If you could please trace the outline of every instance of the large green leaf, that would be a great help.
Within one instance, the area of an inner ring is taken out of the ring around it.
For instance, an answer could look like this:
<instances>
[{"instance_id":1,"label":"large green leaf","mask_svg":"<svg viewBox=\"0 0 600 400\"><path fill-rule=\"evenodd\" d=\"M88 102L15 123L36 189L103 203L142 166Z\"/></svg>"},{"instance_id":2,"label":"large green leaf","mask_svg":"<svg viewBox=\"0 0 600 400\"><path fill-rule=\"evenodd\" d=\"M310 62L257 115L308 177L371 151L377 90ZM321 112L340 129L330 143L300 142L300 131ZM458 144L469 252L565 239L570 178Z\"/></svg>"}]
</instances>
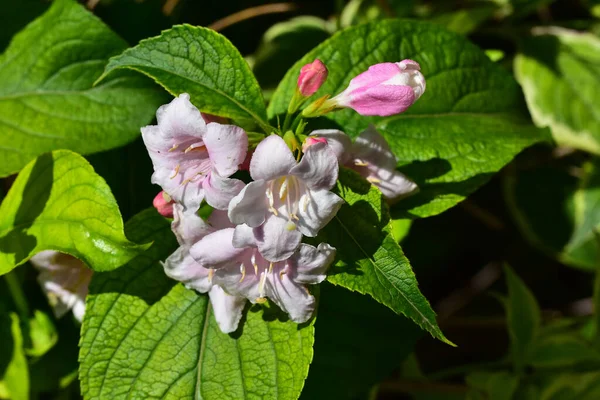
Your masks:
<instances>
[{"instance_id":1,"label":"large green leaf","mask_svg":"<svg viewBox=\"0 0 600 400\"><path fill-rule=\"evenodd\" d=\"M70 254L80 259L93 269L99 271L111 270L126 263L144 248L127 240L123 232L123 224L118 207L105 181L97 175L84 158L67 150L59 150L54 152L43 154L29 164L21 171L0 207L0 274L4 274L26 261L39 251L51 249Z\"/></svg>"},{"instance_id":2,"label":"large green leaf","mask_svg":"<svg viewBox=\"0 0 600 400\"><path fill-rule=\"evenodd\" d=\"M600 102L600 92L596 89L600 84L600 39L593 35L556 28L536 30L537 35L523 41L520 52L515 59L515 73L524 90L528 106L535 123L539 126L549 126L556 141L561 144L600 154L600 112L597 106Z\"/></svg>"},{"instance_id":3,"label":"large green leaf","mask_svg":"<svg viewBox=\"0 0 600 400\"><path fill-rule=\"evenodd\" d=\"M515 80L499 66L490 61L482 51L461 36L444 30L436 25L422 22L389 20L359 26L342 31L310 52L289 71L274 94L268 110L270 117L286 112L301 66L319 57L329 67L329 77L316 95L337 94L346 87L352 78L377 63L413 59L420 63L422 71L427 80L427 91L406 113L390 117L363 117L349 109L330 114L326 117L352 136L356 136L371 123L389 140L395 154L400 157L399 164L406 173L419 184L421 191L408 202L397 203L396 212L414 217L424 217L437 214L456 204L480 186L524 148L538 141L547 139L547 132L523 124L524 104L520 90Z\"/></svg>"},{"instance_id":4,"label":"large green leaf","mask_svg":"<svg viewBox=\"0 0 600 400\"><path fill-rule=\"evenodd\" d=\"M138 136L140 127L150 122L164 95L148 79L122 74L93 88L92 83L101 75L108 58L124 50L128 45L95 17L73 0L56 0L48 11L15 36L7 50L0 59L0 176L5 176L16 172L38 155L55 149L64 148L83 153L90 153L123 145Z\"/></svg>"},{"instance_id":5,"label":"large green leaf","mask_svg":"<svg viewBox=\"0 0 600 400\"><path fill-rule=\"evenodd\" d=\"M568 265L588 269L597 269L600 265L600 158L594 158L580 166L578 163L567 163L563 165L550 165L531 170L510 170L505 179L505 196L510 209L525 237L546 252ZM573 167L578 169L580 177L572 176Z\"/></svg>"},{"instance_id":6,"label":"large green leaf","mask_svg":"<svg viewBox=\"0 0 600 400\"><path fill-rule=\"evenodd\" d=\"M302 399L353 400L364 399L372 387L397 369L401 361L410 354L422 332L416 325L406 318L395 315L392 311L370 298L327 283L322 283L320 293L320 301L317 320L315 326L317 333L315 339L315 356L310 368L305 388L302 393Z\"/></svg>"},{"instance_id":7,"label":"large green leaf","mask_svg":"<svg viewBox=\"0 0 600 400\"><path fill-rule=\"evenodd\" d=\"M508 289L508 297L506 303L507 321L511 342L512 356L517 372L522 373L525 366L531 355L532 349L540 329L541 323L541 314L539 306L534 296L524 283L514 272L509 266L504 267Z\"/></svg>"},{"instance_id":8,"label":"large green leaf","mask_svg":"<svg viewBox=\"0 0 600 400\"><path fill-rule=\"evenodd\" d=\"M2 340L2 356L0 356L0 398L19 400L25 400L29 399L29 375L27 363L23 348L23 338L17 314L13 313L8 314L3 312L0 316L0 337Z\"/></svg>"},{"instance_id":9,"label":"large green leaf","mask_svg":"<svg viewBox=\"0 0 600 400\"><path fill-rule=\"evenodd\" d=\"M419 290L417 281L409 262L398 243L391 233L389 213L380 192L353 171L341 168L339 181L335 191L346 201L335 217L320 233L318 239L328 243L337 248L337 262L329 271L328 281L363 294L368 294L381 303L389 307L397 313L404 314L435 337L447 343L452 344L444 336L437 324L434 313L426 299Z\"/></svg>"},{"instance_id":10,"label":"large green leaf","mask_svg":"<svg viewBox=\"0 0 600 400\"><path fill-rule=\"evenodd\" d=\"M313 354L314 328L312 324L300 325L284 320L271 309L261 310L260 305L250 308L238 331L230 335L222 334L213 317L208 297L187 289L166 277L160 261L168 257L177 246L167 221L153 210L147 210L134 217L127 225L127 233L133 240L144 241L153 240L156 244L119 270L94 275L90 288L80 347L80 378L85 399L118 399L133 398L156 399L297 399L303 386Z\"/></svg>"},{"instance_id":11,"label":"large green leaf","mask_svg":"<svg viewBox=\"0 0 600 400\"><path fill-rule=\"evenodd\" d=\"M264 102L260 88L248 66L235 47L223 36L210 29L185 25L179 25L163 32L160 36L144 40L134 47L111 59L105 70L104 77L119 69L130 69L138 71L150 77L175 96L185 92L190 94L191 100L201 111L238 120L253 120L264 128L268 129Z\"/></svg>"}]
</instances>

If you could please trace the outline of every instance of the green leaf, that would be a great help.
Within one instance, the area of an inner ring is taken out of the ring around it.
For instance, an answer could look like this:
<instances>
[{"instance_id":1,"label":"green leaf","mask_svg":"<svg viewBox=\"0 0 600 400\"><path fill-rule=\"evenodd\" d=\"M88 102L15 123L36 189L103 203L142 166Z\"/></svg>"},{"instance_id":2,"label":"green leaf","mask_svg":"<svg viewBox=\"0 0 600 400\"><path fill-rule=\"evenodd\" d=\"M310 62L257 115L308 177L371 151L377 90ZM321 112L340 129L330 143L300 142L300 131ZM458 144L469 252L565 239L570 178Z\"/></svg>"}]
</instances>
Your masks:
<instances>
[{"instance_id":1,"label":"green leaf","mask_svg":"<svg viewBox=\"0 0 600 400\"><path fill-rule=\"evenodd\" d=\"M390 310L370 298L324 282L320 287L320 301L317 320L315 326L317 333L315 337L315 354L301 398L309 400L318 399L339 400L364 399L367 392L376 384L390 375L413 350L417 340L422 335L422 331L408 319L396 315Z\"/></svg>"},{"instance_id":2,"label":"green leaf","mask_svg":"<svg viewBox=\"0 0 600 400\"><path fill-rule=\"evenodd\" d=\"M352 78L377 63L412 59L418 62L427 81L427 91L406 113L390 117L364 117L350 109L328 114L327 118L351 136L356 136L371 123L386 137L399 161L402 170L420 186L420 193L395 205L394 214L400 217L424 217L437 214L455 205L484 183L523 149L539 141L548 140L548 133L524 124L522 94L515 80L503 69L489 60L485 53L458 34L452 33L430 23L407 21L386 20L354 27L340 32L311 51L288 72L273 96L268 109L270 118L285 113L294 91L301 66L317 58L321 59L329 68L329 78L314 96L334 95L343 90Z\"/></svg>"},{"instance_id":3,"label":"green leaf","mask_svg":"<svg viewBox=\"0 0 600 400\"><path fill-rule=\"evenodd\" d=\"M408 260L392 234L389 222L389 213L379 190L372 188L370 184L352 170L341 169L339 181L335 190L345 201L334 219L320 232L318 239L337 248L337 262L329 271L328 281L335 284L363 294L368 294L397 313L405 315L436 338L446 343L453 344L444 337L437 324L434 313L426 299L419 290L416 278Z\"/></svg>"},{"instance_id":4,"label":"green leaf","mask_svg":"<svg viewBox=\"0 0 600 400\"><path fill-rule=\"evenodd\" d=\"M160 262L168 257L178 246L166 220L152 209L140 213L127 224L128 235L134 240L141 241L153 240L156 244L130 262L127 266L116 271L94 274L90 288L80 347L80 376L82 391L86 399L118 399L133 398L156 399L168 398L189 399L297 399L303 386L313 354L314 328L312 324L299 325L282 319L270 309L262 311L260 306L251 307L236 333L229 335L221 333L213 316L208 297L187 289L166 277Z\"/></svg>"},{"instance_id":5,"label":"green leaf","mask_svg":"<svg viewBox=\"0 0 600 400\"><path fill-rule=\"evenodd\" d=\"M482 3L473 6L469 8L465 8L455 11L447 12L433 17L430 21L443 26L449 30L461 34L466 35L474 31L483 23L492 17L497 8L495 5Z\"/></svg>"},{"instance_id":6,"label":"green leaf","mask_svg":"<svg viewBox=\"0 0 600 400\"><path fill-rule=\"evenodd\" d=\"M108 58L124 50L128 45L82 6L71 0L55 0L48 11L15 36L5 53L0 56L0 152L0 176L6 176L17 172L27 163L42 153L60 148L69 149L82 153L91 153L123 145L138 136L140 127L150 122L164 95L147 80L137 76L119 75L95 87L91 85L101 74Z\"/></svg>"},{"instance_id":7,"label":"green leaf","mask_svg":"<svg viewBox=\"0 0 600 400\"><path fill-rule=\"evenodd\" d=\"M541 312L538 304L534 296L521 279L514 273L510 267L506 266L504 267L508 289L508 298L505 303L507 315L507 321L509 333L511 341L511 350L513 362L517 373L522 373L527 362L529 361L532 348L538 335L541 324Z\"/></svg>"},{"instance_id":8,"label":"green leaf","mask_svg":"<svg viewBox=\"0 0 600 400\"><path fill-rule=\"evenodd\" d=\"M30 347L25 349L27 355L35 357L40 357L49 351L56 343L58 339L58 334L51 318L49 315L39 310L34 310L34 314L32 318L29 319L29 335L31 342Z\"/></svg>"},{"instance_id":9,"label":"green leaf","mask_svg":"<svg viewBox=\"0 0 600 400\"><path fill-rule=\"evenodd\" d=\"M467 395L467 398L481 398L489 400L511 400L518 387L519 381L518 377L507 372L482 372L477 371L469 374L466 378L466 382L471 389L471 393ZM478 394L483 394L483 397L477 397Z\"/></svg>"},{"instance_id":10,"label":"green leaf","mask_svg":"<svg viewBox=\"0 0 600 400\"><path fill-rule=\"evenodd\" d=\"M189 92L191 100L201 111L238 120L253 120L266 130L269 126L266 120L266 112L261 90L246 62L235 47L223 36L210 29L185 25L179 25L165 31L159 36L141 41L138 45L125 51L120 55L110 60L100 81L117 69L131 69L142 73L153 79L174 96Z\"/></svg>"},{"instance_id":11,"label":"green leaf","mask_svg":"<svg viewBox=\"0 0 600 400\"><path fill-rule=\"evenodd\" d=\"M556 28L540 29L534 31L536 35L523 41L520 52L515 59L514 67L516 76L524 90L528 106L534 121L539 127L549 126L557 143L600 154L600 116L597 105L600 101L600 93L596 89L600 83L600 39L593 35Z\"/></svg>"},{"instance_id":12,"label":"green leaf","mask_svg":"<svg viewBox=\"0 0 600 400\"><path fill-rule=\"evenodd\" d=\"M546 337L541 337L535 344L531 354L530 364L537 368L566 368L573 367L578 364L587 363L592 363L600 367L600 353L584 340L572 333L570 334L563 334L553 335Z\"/></svg>"},{"instance_id":13,"label":"green leaf","mask_svg":"<svg viewBox=\"0 0 600 400\"><path fill-rule=\"evenodd\" d=\"M96 174L84 158L67 150L60 150L44 154L28 164L20 173L0 207L0 275L6 273L26 261L37 252L50 249L73 255L81 260L94 270L103 271L114 269L126 263L147 246L140 246L127 240L123 232L123 224L118 207L108 187L102 178Z\"/></svg>"},{"instance_id":14,"label":"green leaf","mask_svg":"<svg viewBox=\"0 0 600 400\"><path fill-rule=\"evenodd\" d=\"M600 242L597 236L600 231L600 158L593 158L582 165L569 163L558 165L544 166L531 170L509 170L504 181L504 192L507 204L524 236L536 246L568 265L588 269L598 269L600 265ZM573 169L578 171L579 179L572 174Z\"/></svg>"},{"instance_id":15,"label":"green leaf","mask_svg":"<svg viewBox=\"0 0 600 400\"><path fill-rule=\"evenodd\" d=\"M565 373L555 377L551 380L549 385L543 389L541 394L538 398L541 400L595 400L600 398L600 372L589 372L587 373Z\"/></svg>"},{"instance_id":16,"label":"green leaf","mask_svg":"<svg viewBox=\"0 0 600 400\"><path fill-rule=\"evenodd\" d=\"M23 349L23 339L17 314L13 313L7 314L0 314L0 337L3 349L0 358L0 398L9 398L13 400L29 400L29 376L27 362Z\"/></svg>"}]
</instances>

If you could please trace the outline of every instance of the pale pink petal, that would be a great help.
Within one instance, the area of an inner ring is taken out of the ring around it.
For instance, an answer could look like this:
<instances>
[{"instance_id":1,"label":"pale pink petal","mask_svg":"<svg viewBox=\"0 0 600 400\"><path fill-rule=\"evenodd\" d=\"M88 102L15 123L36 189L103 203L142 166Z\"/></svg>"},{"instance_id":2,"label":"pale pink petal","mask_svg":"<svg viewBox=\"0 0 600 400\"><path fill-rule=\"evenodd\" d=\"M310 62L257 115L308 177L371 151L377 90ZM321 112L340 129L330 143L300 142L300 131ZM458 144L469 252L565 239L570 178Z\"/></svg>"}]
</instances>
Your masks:
<instances>
[{"instance_id":1,"label":"pale pink petal","mask_svg":"<svg viewBox=\"0 0 600 400\"><path fill-rule=\"evenodd\" d=\"M233 228L234 226L230 221L227 214L227 211L223 210L218 210L214 209L210 215L207 220L212 227L216 229Z\"/></svg>"},{"instance_id":2,"label":"pale pink petal","mask_svg":"<svg viewBox=\"0 0 600 400\"><path fill-rule=\"evenodd\" d=\"M394 63L388 63L381 63L370 66L368 70L358 75L350 81L349 85L347 90L352 91L357 88L362 87L370 87L378 85L392 78L400 72L399 66Z\"/></svg>"},{"instance_id":3,"label":"pale pink petal","mask_svg":"<svg viewBox=\"0 0 600 400\"><path fill-rule=\"evenodd\" d=\"M293 223L283 218L276 217L272 214L262 225L254 229L254 233L257 246L261 255L267 260L273 262L284 260L290 257L298 247L303 236Z\"/></svg>"},{"instance_id":4,"label":"pale pink petal","mask_svg":"<svg viewBox=\"0 0 600 400\"><path fill-rule=\"evenodd\" d=\"M340 197L333 193L326 190L311 191L304 194L299 201L299 205L297 226L299 231L303 234L310 237L315 237L318 233L335 215L344 202Z\"/></svg>"},{"instance_id":5,"label":"pale pink petal","mask_svg":"<svg viewBox=\"0 0 600 400\"><path fill-rule=\"evenodd\" d=\"M315 309L315 298L311 295L305 287L292 281L287 274L280 275L272 273L266 281L265 290L267 297L280 307L283 311L287 313L292 321L298 323L303 323L309 320L313 314Z\"/></svg>"},{"instance_id":6,"label":"pale pink petal","mask_svg":"<svg viewBox=\"0 0 600 400\"><path fill-rule=\"evenodd\" d=\"M224 333L231 333L237 330L238 324L241 319L243 310L247 300L243 297L228 295L223 289L218 286L214 286L209 290L209 295L215 318L220 329Z\"/></svg>"},{"instance_id":7,"label":"pale pink petal","mask_svg":"<svg viewBox=\"0 0 600 400\"><path fill-rule=\"evenodd\" d=\"M344 164L349 159L350 153L352 149L352 143L350 137L341 131L334 129L327 129L323 130L315 130L309 135L327 139L327 143L334 153L340 164Z\"/></svg>"},{"instance_id":8,"label":"pale pink petal","mask_svg":"<svg viewBox=\"0 0 600 400\"><path fill-rule=\"evenodd\" d=\"M364 116L391 116L402 112L409 108L416 100L415 91L409 86L387 85L380 85L372 87L358 88L352 92L348 106Z\"/></svg>"},{"instance_id":9,"label":"pale pink petal","mask_svg":"<svg viewBox=\"0 0 600 400\"><path fill-rule=\"evenodd\" d=\"M171 229L175 234L180 245L190 245L196 242L208 234L213 232L215 229L205 222L202 218L198 216L196 212L191 210L184 210L183 206L179 204L173 204L173 214L174 219L171 225Z\"/></svg>"},{"instance_id":10,"label":"pale pink petal","mask_svg":"<svg viewBox=\"0 0 600 400\"><path fill-rule=\"evenodd\" d=\"M223 125L216 123L210 123L207 127L207 131L203 139L209 154L214 169L223 177L228 177L237 171L239 166L245 159L248 147L248 138L245 132L242 128L232 125Z\"/></svg>"},{"instance_id":11,"label":"pale pink petal","mask_svg":"<svg viewBox=\"0 0 600 400\"><path fill-rule=\"evenodd\" d=\"M161 106L156 113L158 125L163 133L167 137L175 137L183 135L195 136L201 139L206 127L206 124L199 110L191 103L189 94L183 93L172 100L169 104Z\"/></svg>"},{"instance_id":12,"label":"pale pink petal","mask_svg":"<svg viewBox=\"0 0 600 400\"><path fill-rule=\"evenodd\" d=\"M226 228L214 232L204 237L190 248L190 253L195 260L203 267L216 269L239 265L239 258L245 249L234 248L232 244L234 228Z\"/></svg>"},{"instance_id":13,"label":"pale pink petal","mask_svg":"<svg viewBox=\"0 0 600 400\"><path fill-rule=\"evenodd\" d=\"M287 175L292 168L296 165L296 161L291 151L282 138L276 135L270 135L259 143L254 152L250 165L250 173L253 180L264 180L268 181L277 177Z\"/></svg>"},{"instance_id":14,"label":"pale pink petal","mask_svg":"<svg viewBox=\"0 0 600 400\"><path fill-rule=\"evenodd\" d=\"M256 247L256 240L254 234L254 229L245 224L240 225L236 225L235 229L232 242L234 247L240 248L249 247Z\"/></svg>"},{"instance_id":15,"label":"pale pink petal","mask_svg":"<svg viewBox=\"0 0 600 400\"><path fill-rule=\"evenodd\" d=\"M220 176L214 169L204 180L202 184L206 201L211 206L219 210L227 210L230 202L244 187L244 183L238 179L224 178Z\"/></svg>"},{"instance_id":16,"label":"pale pink petal","mask_svg":"<svg viewBox=\"0 0 600 400\"><path fill-rule=\"evenodd\" d=\"M257 180L246 185L238 195L233 198L229 204L228 215L231 222L237 225L245 223L251 227L256 227L260 225L265 221L265 217L269 206L266 196L266 183L262 180Z\"/></svg>"},{"instance_id":17,"label":"pale pink petal","mask_svg":"<svg viewBox=\"0 0 600 400\"><path fill-rule=\"evenodd\" d=\"M370 173L367 177L382 193L385 198L391 201L396 201L411 195L417 192L418 188L416 184L401 173L395 170L386 170L382 168L377 168L377 166L370 165L366 168Z\"/></svg>"},{"instance_id":18,"label":"pale pink petal","mask_svg":"<svg viewBox=\"0 0 600 400\"><path fill-rule=\"evenodd\" d=\"M308 148L299 164L290 170L290 174L297 176L311 189L319 190L323 189L327 190L331 189L337 180L339 167L337 159L332 149L326 143L316 143Z\"/></svg>"},{"instance_id":19,"label":"pale pink petal","mask_svg":"<svg viewBox=\"0 0 600 400\"><path fill-rule=\"evenodd\" d=\"M195 290L201 293L206 293L210 289L212 285L209 278L209 270L203 267L194 260L190 254L188 246L180 246L175 252L168 257L163 264L163 267L166 275L173 279L183 283L187 287Z\"/></svg>"},{"instance_id":20,"label":"pale pink petal","mask_svg":"<svg viewBox=\"0 0 600 400\"><path fill-rule=\"evenodd\" d=\"M336 249L325 243L321 243L316 247L305 244L301 244L297 252L293 255L291 260L295 267L293 278L295 282L307 284L317 284L325 280L327 270L333 261L335 256Z\"/></svg>"},{"instance_id":21,"label":"pale pink petal","mask_svg":"<svg viewBox=\"0 0 600 400\"><path fill-rule=\"evenodd\" d=\"M357 137L352 149L353 157L361 162L365 162L386 169L395 169L397 165L397 161L396 158L384 137L378 133L373 125L371 125Z\"/></svg>"}]
</instances>

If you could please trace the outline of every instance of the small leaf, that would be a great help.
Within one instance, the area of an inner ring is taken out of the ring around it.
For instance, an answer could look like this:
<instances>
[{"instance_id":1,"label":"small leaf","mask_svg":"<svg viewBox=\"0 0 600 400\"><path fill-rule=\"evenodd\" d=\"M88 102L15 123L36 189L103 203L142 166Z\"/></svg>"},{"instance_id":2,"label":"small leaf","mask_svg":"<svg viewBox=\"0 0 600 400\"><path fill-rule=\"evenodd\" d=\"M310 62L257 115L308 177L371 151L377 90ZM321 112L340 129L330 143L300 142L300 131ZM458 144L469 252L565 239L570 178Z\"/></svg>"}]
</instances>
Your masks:
<instances>
[{"instance_id":1,"label":"small leaf","mask_svg":"<svg viewBox=\"0 0 600 400\"><path fill-rule=\"evenodd\" d=\"M42 155L30 163L21 171L0 207L0 275L6 273L26 261L32 256L42 250L55 250L72 255L80 259L93 269L99 271L114 269L124 264L146 247L134 244L126 239L123 232L123 224L118 206L104 180L96 174L84 158L67 150L60 150Z\"/></svg>"},{"instance_id":2,"label":"small leaf","mask_svg":"<svg viewBox=\"0 0 600 400\"><path fill-rule=\"evenodd\" d=\"M47 314L39 310L35 310L33 317L29 319L29 336L31 340L31 346L25 349L27 355L35 357L40 357L49 351L56 343L58 339L58 334L50 316Z\"/></svg>"},{"instance_id":3,"label":"small leaf","mask_svg":"<svg viewBox=\"0 0 600 400\"><path fill-rule=\"evenodd\" d=\"M0 398L9 398L13 400L29 400L29 375L27 361L23 349L23 338L17 314L13 313L7 314L3 312L0 316L0 337L2 345L2 350L0 358Z\"/></svg>"},{"instance_id":4,"label":"small leaf","mask_svg":"<svg viewBox=\"0 0 600 400\"><path fill-rule=\"evenodd\" d=\"M142 241L154 240L155 245L130 262L127 266L116 271L94 274L90 288L80 347L80 376L82 391L86 399L122 399L131 398L160 399L165 398L221 400L266 399L297 399L303 386L313 354L314 328L312 323L301 325L279 319L279 315L271 310L262 311L260 306L251 307L236 333L227 336L220 331L214 318L208 296L199 294L166 277L161 263L178 247L169 223L151 208L135 216L127 225L127 232L133 240Z\"/></svg>"},{"instance_id":5,"label":"small leaf","mask_svg":"<svg viewBox=\"0 0 600 400\"><path fill-rule=\"evenodd\" d=\"M471 373L466 377L466 381L472 391L485 395L480 398L490 400L512 400L519 384L519 379L518 377L507 372L478 372L480 371ZM477 398L474 394L469 394L475 398Z\"/></svg>"},{"instance_id":6,"label":"small leaf","mask_svg":"<svg viewBox=\"0 0 600 400\"><path fill-rule=\"evenodd\" d=\"M421 327L443 342L453 344L444 337L437 324L434 313L426 299L419 290L416 279L409 262L399 245L390 232L388 211L380 192L352 170L340 169L340 180L335 191L346 201L335 217L320 233L318 239L328 243L337 248L337 263L329 271L328 281L363 294L368 294L397 313L406 315Z\"/></svg>"},{"instance_id":7,"label":"small leaf","mask_svg":"<svg viewBox=\"0 0 600 400\"><path fill-rule=\"evenodd\" d=\"M511 340L511 349L513 361L517 373L522 373L525 365L528 361L541 325L541 312L538 304L534 296L521 279L514 273L510 267L506 266L504 267L508 289L508 298L505 304L506 306L508 328Z\"/></svg>"},{"instance_id":8,"label":"small leaf","mask_svg":"<svg viewBox=\"0 0 600 400\"><path fill-rule=\"evenodd\" d=\"M592 363L596 365L600 366L600 353L584 340L571 333L572 334L559 334L541 338L536 342L531 354L530 364L537 368L566 368L573 367L578 364L584 363L588 364Z\"/></svg>"},{"instance_id":9,"label":"small leaf","mask_svg":"<svg viewBox=\"0 0 600 400\"><path fill-rule=\"evenodd\" d=\"M164 96L151 82L138 76L119 75L95 87L91 86L102 72L108 58L127 48L127 44L107 27L96 17L72 0L55 0L48 11L15 36L5 53L0 56L0 157L0 177L18 172L24 165L42 153L60 148L68 149L86 154L124 145L138 136L140 127L151 121Z\"/></svg>"},{"instance_id":10,"label":"small leaf","mask_svg":"<svg viewBox=\"0 0 600 400\"><path fill-rule=\"evenodd\" d=\"M411 59L418 62L427 82L427 89L421 98L403 114L389 117L364 117L349 109L326 114L326 118L354 138L371 123L384 135L398 159L401 171L418 184L421 191L405 201L399 202L393 209L394 217L405 218L425 217L438 214L455 205L486 182L518 153L533 143L549 140L549 132L532 127L524 113L525 106L519 85L502 67L494 63L478 48L460 35L446 31L434 24L416 21L384 20L349 28L333 36L310 52L290 69L273 95L268 111L271 118L284 113L294 92L300 67L318 57L329 69L328 79L314 96L336 95L344 89L352 78L365 71L373 64Z\"/></svg>"},{"instance_id":11,"label":"small leaf","mask_svg":"<svg viewBox=\"0 0 600 400\"><path fill-rule=\"evenodd\" d=\"M600 101L600 92L596 89L600 84L600 39L593 35L557 28L536 29L536 35L523 41L520 54L514 60L515 73L524 90L528 106L534 121L540 127L549 126L557 143L600 154L600 115L596 106Z\"/></svg>"},{"instance_id":12,"label":"small leaf","mask_svg":"<svg viewBox=\"0 0 600 400\"><path fill-rule=\"evenodd\" d=\"M144 40L134 47L111 59L100 81L118 69L131 69L142 73L152 78L174 96L185 92L190 94L191 100L201 111L238 120L253 120L266 130L269 126L266 120L266 112L261 90L246 62L235 47L223 36L210 29L185 25L178 25L169 30L164 31L160 36Z\"/></svg>"},{"instance_id":13,"label":"small leaf","mask_svg":"<svg viewBox=\"0 0 600 400\"><path fill-rule=\"evenodd\" d=\"M575 373L567 372L554 377L549 381L547 386L543 388L539 398L541 400L595 400L600 398L600 372Z\"/></svg>"}]
</instances>

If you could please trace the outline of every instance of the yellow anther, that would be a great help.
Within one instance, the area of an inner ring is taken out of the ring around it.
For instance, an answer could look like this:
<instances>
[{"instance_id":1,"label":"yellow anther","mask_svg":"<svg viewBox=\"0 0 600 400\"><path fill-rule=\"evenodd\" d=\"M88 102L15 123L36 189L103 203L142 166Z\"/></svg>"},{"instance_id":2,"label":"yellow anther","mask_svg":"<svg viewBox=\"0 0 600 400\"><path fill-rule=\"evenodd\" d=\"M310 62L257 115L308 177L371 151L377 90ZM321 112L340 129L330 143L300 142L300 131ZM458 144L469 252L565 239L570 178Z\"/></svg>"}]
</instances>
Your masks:
<instances>
[{"instance_id":1,"label":"yellow anther","mask_svg":"<svg viewBox=\"0 0 600 400\"><path fill-rule=\"evenodd\" d=\"M367 180L372 183L374 184L381 183L381 180L376 178L370 177L368 177Z\"/></svg>"},{"instance_id":2,"label":"yellow anther","mask_svg":"<svg viewBox=\"0 0 600 400\"><path fill-rule=\"evenodd\" d=\"M256 263L253 263L253 264L255 275L258 275L258 267Z\"/></svg>"},{"instance_id":3,"label":"yellow anther","mask_svg":"<svg viewBox=\"0 0 600 400\"><path fill-rule=\"evenodd\" d=\"M269 269L269 274L271 274L273 270L273 262L270 262Z\"/></svg>"},{"instance_id":4,"label":"yellow anther","mask_svg":"<svg viewBox=\"0 0 600 400\"><path fill-rule=\"evenodd\" d=\"M271 207L267 210L269 211L275 215L276 216L278 216L278 212L275 208Z\"/></svg>"},{"instance_id":5,"label":"yellow anther","mask_svg":"<svg viewBox=\"0 0 600 400\"><path fill-rule=\"evenodd\" d=\"M172 176L170 176L170 180L171 179L175 178L178 174L180 169L180 164L177 164L175 168L174 172Z\"/></svg>"},{"instance_id":6,"label":"yellow anther","mask_svg":"<svg viewBox=\"0 0 600 400\"><path fill-rule=\"evenodd\" d=\"M209 283L212 283L212 281L214 274L214 269L209 269L208 277Z\"/></svg>"},{"instance_id":7,"label":"yellow anther","mask_svg":"<svg viewBox=\"0 0 600 400\"><path fill-rule=\"evenodd\" d=\"M355 160L354 163L357 166L361 167L365 167L369 165L370 164L361 160Z\"/></svg>"},{"instance_id":8,"label":"yellow anther","mask_svg":"<svg viewBox=\"0 0 600 400\"><path fill-rule=\"evenodd\" d=\"M255 300L255 302L258 304L263 304L268 300L264 297L260 297Z\"/></svg>"},{"instance_id":9,"label":"yellow anther","mask_svg":"<svg viewBox=\"0 0 600 400\"><path fill-rule=\"evenodd\" d=\"M285 274L286 273L284 269L283 269L279 272L279 276L281 280Z\"/></svg>"},{"instance_id":10,"label":"yellow anther","mask_svg":"<svg viewBox=\"0 0 600 400\"><path fill-rule=\"evenodd\" d=\"M246 267L242 264L240 265L240 269L241 275L242 275L240 280L239 283L243 282L243 281L246 275L245 268Z\"/></svg>"},{"instance_id":11,"label":"yellow anther","mask_svg":"<svg viewBox=\"0 0 600 400\"><path fill-rule=\"evenodd\" d=\"M179 144L175 144L167 151L171 152L175 150L179 147Z\"/></svg>"},{"instance_id":12,"label":"yellow anther","mask_svg":"<svg viewBox=\"0 0 600 400\"><path fill-rule=\"evenodd\" d=\"M291 221L288 221L285 227L286 230L288 231L292 231L296 229L296 224Z\"/></svg>"}]
</instances>

